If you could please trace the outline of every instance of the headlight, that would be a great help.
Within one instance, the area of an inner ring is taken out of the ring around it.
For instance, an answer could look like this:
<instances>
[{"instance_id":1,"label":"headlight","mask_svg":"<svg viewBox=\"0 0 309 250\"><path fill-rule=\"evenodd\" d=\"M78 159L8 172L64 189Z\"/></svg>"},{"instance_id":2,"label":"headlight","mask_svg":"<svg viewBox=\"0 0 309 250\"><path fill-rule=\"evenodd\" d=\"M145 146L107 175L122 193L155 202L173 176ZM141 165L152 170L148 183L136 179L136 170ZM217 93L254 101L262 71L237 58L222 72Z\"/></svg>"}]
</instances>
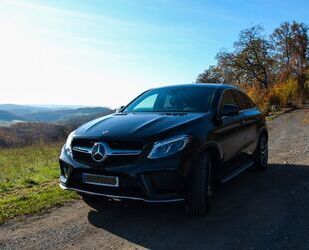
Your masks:
<instances>
[{"instance_id":1,"label":"headlight","mask_svg":"<svg viewBox=\"0 0 309 250\"><path fill-rule=\"evenodd\" d=\"M67 152L68 154L72 154L72 152L71 145L74 134L75 131L74 131L70 133L67 138L66 142L64 146L64 148Z\"/></svg>"},{"instance_id":2,"label":"headlight","mask_svg":"<svg viewBox=\"0 0 309 250\"><path fill-rule=\"evenodd\" d=\"M171 155L180 151L185 148L190 139L190 137L186 135L180 135L182 136L177 136L170 138L169 139L157 142L154 144L152 149L148 156L149 159L156 159Z\"/></svg>"}]
</instances>

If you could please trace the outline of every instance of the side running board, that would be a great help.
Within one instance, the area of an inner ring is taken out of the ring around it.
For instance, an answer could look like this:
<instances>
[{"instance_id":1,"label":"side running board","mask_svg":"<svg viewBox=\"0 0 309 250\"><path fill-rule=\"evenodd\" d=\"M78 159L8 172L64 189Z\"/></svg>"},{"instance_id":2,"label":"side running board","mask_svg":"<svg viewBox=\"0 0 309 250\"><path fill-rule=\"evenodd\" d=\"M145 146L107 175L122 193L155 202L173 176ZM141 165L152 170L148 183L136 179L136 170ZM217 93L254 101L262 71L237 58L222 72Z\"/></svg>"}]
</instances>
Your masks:
<instances>
[{"instance_id":1,"label":"side running board","mask_svg":"<svg viewBox=\"0 0 309 250\"><path fill-rule=\"evenodd\" d=\"M253 161L249 161L249 162L244 163L242 166L230 174L224 177L221 181L221 183L223 183L227 182L237 176L244 171L253 165L254 163Z\"/></svg>"}]
</instances>

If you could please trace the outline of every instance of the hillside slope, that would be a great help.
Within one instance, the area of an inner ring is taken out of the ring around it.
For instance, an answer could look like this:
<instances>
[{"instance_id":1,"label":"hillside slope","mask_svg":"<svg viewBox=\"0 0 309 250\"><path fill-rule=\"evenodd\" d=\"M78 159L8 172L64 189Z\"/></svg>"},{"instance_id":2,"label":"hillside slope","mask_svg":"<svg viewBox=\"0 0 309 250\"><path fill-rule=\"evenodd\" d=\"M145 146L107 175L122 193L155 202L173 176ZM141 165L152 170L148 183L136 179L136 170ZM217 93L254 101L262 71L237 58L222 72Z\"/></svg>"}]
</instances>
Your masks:
<instances>
[{"instance_id":1,"label":"hillside slope","mask_svg":"<svg viewBox=\"0 0 309 250\"><path fill-rule=\"evenodd\" d=\"M35 106L26 105L12 104L0 104L0 110L1 110L13 113L17 115L20 115L26 113L33 112L35 112L47 110L49 109L45 107Z\"/></svg>"},{"instance_id":2,"label":"hillside slope","mask_svg":"<svg viewBox=\"0 0 309 250\"><path fill-rule=\"evenodd\" d=\"M6 121L21 120L25 120L25 119L13 113L7 111L1 110L0 111L0 121Z\"/></svg>"},{"instance_id":3,"label":"hillside slope","mask_svg":"<svg viewBox=\"0 0 309 250\"><path fill-rule=\"evenodd\" d=\"M25 113L21 116L30 121L52 122L55 122L67 120L77 117L82 116L86 116L98 114L107 114L111 112L111 110L107 108L99 107L93 107L89 108L67 109L55 110L41 111L35 112Z\"/></svg>"}]
</instances>

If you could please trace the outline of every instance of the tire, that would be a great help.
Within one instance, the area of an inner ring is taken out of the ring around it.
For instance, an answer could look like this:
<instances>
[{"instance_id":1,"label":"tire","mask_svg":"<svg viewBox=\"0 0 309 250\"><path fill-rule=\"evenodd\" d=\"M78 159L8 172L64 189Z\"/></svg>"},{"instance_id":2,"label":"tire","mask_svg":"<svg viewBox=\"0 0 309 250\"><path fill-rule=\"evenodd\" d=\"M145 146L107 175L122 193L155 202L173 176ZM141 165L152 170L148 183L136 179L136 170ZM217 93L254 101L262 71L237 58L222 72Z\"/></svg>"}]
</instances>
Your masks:
<instances>
[{"instance_id":1,"label":"tire","mask_svg":"<svg viewBox=\"0 0 309 250\"><path fill-rule=\"evenodd\" d=\"M258 171L264 171L267 169L268 163L268 140L266 135L265 134L261 136L258 142L257 148L255 154L254 165L254 169Z\"/></svg>"},{"instance_id":2,"label":"tire","mask_svg":"<svg viewBox=\"0 0 309 250\"><path fill-rule=\"evenodd\" d=\"M195 165L192 168L189 175L188 189L186 205L186 211L189 215L196 216L201 216L206 215L209 211L209 200L208 193L210 180L209 176L210 176L211 163L210 156L209 152L203 152L198 158Z\"/></svg>"}]
</instances>

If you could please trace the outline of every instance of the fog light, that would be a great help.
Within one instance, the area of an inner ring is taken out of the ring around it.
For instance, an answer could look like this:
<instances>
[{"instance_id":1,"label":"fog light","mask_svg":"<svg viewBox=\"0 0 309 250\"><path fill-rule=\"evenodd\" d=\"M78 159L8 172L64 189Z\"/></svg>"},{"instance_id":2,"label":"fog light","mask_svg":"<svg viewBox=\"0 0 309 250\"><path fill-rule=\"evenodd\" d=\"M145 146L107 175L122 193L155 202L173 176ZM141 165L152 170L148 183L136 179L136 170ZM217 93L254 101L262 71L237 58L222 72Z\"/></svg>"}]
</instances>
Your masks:
<instances>
[{"instance_id":1,"label":"fog light","mask_svg":"<svg viewBox=\"0 0 309 250\"><path fill-rule=\"evenodd\" d=\"M61 182L66 183L68 178L69 178L70 174L71 174L72 170L71 166L70 166L67 164L61 161L60 163L61 169L61 174L60 178Z\"/></svg>"},{"instance_id":2,"label":"fog light","mask_svg":"<svg viewBox=\"0 0 309 250\"><path fill-rule=\"evenodd\" d=\"M63 174L66 179L68 178L69 172L69 167L65 166L63 166Z\"/></svg>"}]
</instances>

